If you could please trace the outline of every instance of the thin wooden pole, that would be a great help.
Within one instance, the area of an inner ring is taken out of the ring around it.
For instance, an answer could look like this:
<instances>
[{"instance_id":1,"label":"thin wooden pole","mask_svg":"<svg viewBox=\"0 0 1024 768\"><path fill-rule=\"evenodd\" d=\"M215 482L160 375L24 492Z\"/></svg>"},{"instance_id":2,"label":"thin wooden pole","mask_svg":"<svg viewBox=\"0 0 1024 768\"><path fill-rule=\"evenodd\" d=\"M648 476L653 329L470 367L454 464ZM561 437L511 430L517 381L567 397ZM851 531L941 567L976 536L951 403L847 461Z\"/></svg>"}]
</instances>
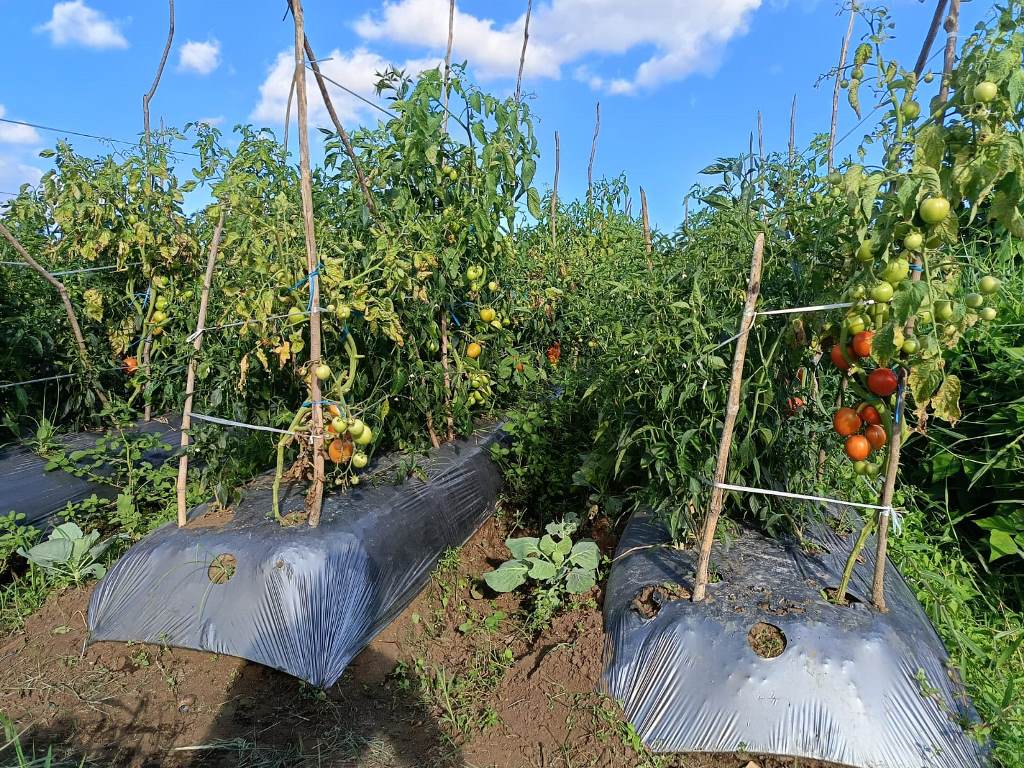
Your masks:
<instances>
[{"instance_id":1,"label":"thin wooden pole","mask_svg":"<svg viewBox=\"0 0 1024 768\"><path fill-rule=\"evenodd\" d=\"M143 97L144 137L148 163L151 134L150 127L150 103L155 94L161 79L172 44L175 28L175 15L174 0L168 0L169 10L169 17L168 34L155 77L150 89ZM153 338L151 324L151 319L154 312L157 297L154 285L151 280L148 288L147 295L149 299L148 311L143 321L143 329L144 337L141 363L146 376L150 376L150 367ZM152 405L150 397L146 397L144 407L144 421L150 421L152 413Z\"/></svg>"},{"instance_id":2,"label":"thin wooden pole","mask_svg":"<svg viewBox=\"0 0 1024 768\"><path fill-rule=\"evenodd\" d=\"M797 96L794 94L791 107L789 130L789 139L788 152L789 162L792 164L795 159L795 123L797 103Z\"/></svg>"},{"instance_id":3,"label":"thin wooden pole","mask_svg":"<svg viewBox=\"0 0 1024 768\"><path fill-rule=\"evenodd\" d=\"M592 205L593 168L595 159L600 128L600 102L598 101L595 108L595 125L588 167L588 182L587 197L588 207Z\"/></svg>"},{"instance_id":4,"label":"thin wooden pole","mask_svg":"<svg viewBox=\"0 0 1024 768\"><path fill-rule=\"evenodd\" d=\"M760 289L764 244L764 233L758 233L754 246L746 299L735 350L727 406L718 453L711 498L702 533L692 600L698 602L704 599L709 576L709 564L717 525L724 503L724 490L719 486L725 482L733 433L739 410L745 357L749 334L755 319L755 309Z\"/></svg>"},{"instance_id":5,"label":"thin wooden pole","mask_svg":"<svg viewBox=\"0 0 1024 768\"><path fill-rule=\"evenodd\" d=\"M336 112L319 65L307 36L304 36L304 49L313 71L322 97L336 131L340 138L346 153L353 165L355 174L365 202L370 213L375 216L377 212L376 205L368 187L366 178L356 155L349 136L342 124Z\"/></svg>"},{"instance_id":6,"label":"thin wooden pole","mask_svg":"<svg viewBox=\"0 0 1024 768\"><path fill-rule=\"evenodd\" d=\"M834 157L837 129L840 83L843 78L849 44L853 32L856 9L855 3L851 1L850 15L847 30L842 42L833 93L830 131L827 156L828 169L830 173L834 168Z\"/></svg>"},{"instance_id":7,"label":"thin wooden pole","mask_svg":"<svg viewBox=\"0 0 1024 768\"><path fill-rule=\"evenodd\" d=\"M919 77L923 74L936 36L941 23L943 14L948 0L937 0L936 4L936 8L914 69L915 74Z\"/></svg>"},{"instance_id":8,"label":"thin wooden pole","mask_svg":"<svg viewBox=\"0 0 1024 768\"><path fill-rule=\"evenodd\" d=\"M295 32L294 49L296 94L300 160L300 187L305 236L307 269L311 295L309 381L309 400L311 405L313 474L311 486L306 499L306 508L309 527L319 526L325 478L323 448L324 438L320 382L313 369L321 363L321 323L319 315L320 297L320 281L315 277L318 261L314 222L308 129L308 112L306 84L304 73L305 55L304 17L301 0L291 0Z\"/></svg>"},{"instance_id":9,"label":"thin wooden pole","mask_svg":"<svg viewBox=\"0 0 1024 768\"><path fill-rule=\"evenodd\" d=\"M529 26L532 9L532 0L528 0L528 6L525 18L523 41L518 71L516 88L515 93L515 101L518 103L521 99L521 86L525 60L529 36Z\"/></svg>"},{"instance_id":10,"label":"thin wooden pole","mask_svg":"<svg viewBox=\"0 0 1024 768\"><path fill-rule=\"evenodd\" d=\"M455 9L455 0L449 0L448 32L444 68L443 99L444 114L442 128L443 133L447 134L447 129L449 113L448 109L450 92L450 66L453 43L453 36Z\"/></svg>"},{"instance_id":11,"label":"thin wooden pole","mask_svg":"<svg viewBox=\"0 0 1024 768\"><path fill-rule=\"evenodd\" d=\"M551 203L550 225L551 227L552 249L556 248L557 240L557 222L558 200L558 187L560 163L560 143L557 129L554 133L555 155L555 162L553 188Z\"/></svg>"},{"instance_id":12,"label":"thin wooden pole","mask_svg":"<svg viewBox=\"0 0 1024 768\"><path fill-rule=\"evenodd\" d=\"M646 254L650 255L652 251L652 239L649 218L648 204L644 188L640 185L641 213L644 241Z\"/></svg>"},{"instance_id":13,"label":"thin wooden pole","mask_svg":"<svg viewBox=\"0 0 1024 768\"><path fill-rule=\"evenodd\" d=\"M83 335L74 309L64 284L54 276L33 258L8 228L0 220L0 233L28 265L56 289L61 299L70 326L72 331L84 370L92 379L92 367L90 363ZM108 400L97 382L93 380L91 384L98 399L104 406L108 406Z\"/></svg>"},{"instance_id":14,"label":"thin wooden pole","mask_svg":"<svg viewBox=\"0 0 1024 768\"><path fill-rule=\"evenodd\" d=\"M295 90L295 79L293 75L290 85L286 107L286 112L284 126L283 144L286 155L288 151L289 140L290 118L291 108Z\"/></svg>"},{"instance_id":15,"label":"thin wooden pole","mask_svg":"<svg viewBox=\"0 0 1024 768\"><path fill-rule=\"evenodd\" d=\"M177 505L177 523L180 528L187 524L187 502L186 495L187 487L188 455L187 451L190 441L190 431L197 362L202 345L213 275L222 234L225 216L223 209L221 209L210 246L204 277L193 345L194 353L191 357L188 364L184 403L181 422L181 436L180 445L182 450L179 462L176 485Z\"/></svg>"},{"instance_id":16,"label":"thin wooden pole","mask_svg":"<svg viewBox=\"0 0 1024 768\"><path fill-rule=\"evenodd\" d=\"M449 356L449 349L448 314L444 306L439 309L440 350L443 375L444 393L444 406L446 418L446 437L448 441L453 441L455 436L454 421L451 394L451 380ZM444 114L442 128L443 132L447 134L448 119L450 114L448 109L450 86L450 66L453 44L455 8L455 0L450 0L449 5L448 33L444 68L443 99Z\"/></svg>"},{"instance_id":17,"label":"thin wooden pole","mask_svg":"<svg viewBox=\"0 0 1024 768\"><path fill-rule=\"evenodd\" d=\"M948 98L951 74L955 60L959 17L960 0L950 0L949 12L944 25L947 36L944 57L943 74L939 94L940 101L945 102Z\"/></svg>"}]
</instances>

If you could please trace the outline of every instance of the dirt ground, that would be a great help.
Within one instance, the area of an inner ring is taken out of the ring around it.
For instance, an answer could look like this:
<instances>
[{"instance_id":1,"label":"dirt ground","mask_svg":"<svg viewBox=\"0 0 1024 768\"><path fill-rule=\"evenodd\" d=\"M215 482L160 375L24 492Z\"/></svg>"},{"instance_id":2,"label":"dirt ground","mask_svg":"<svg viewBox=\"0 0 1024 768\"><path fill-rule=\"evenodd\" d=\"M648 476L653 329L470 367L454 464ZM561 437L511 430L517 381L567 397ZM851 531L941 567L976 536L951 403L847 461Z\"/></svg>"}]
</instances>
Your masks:
<instances>
[{"instance_id":1,"label":"dirt ground","mask_svg":"<svg viewBox=\"0 0 1024 768\"><path fill-rule=\"evenodd\" d=\"M603 640L599 590L595 588L538 637L524 630L517 597L508 594L492 601L478 593L476 577L494 565L505 535L500 521L491 520L457 553L443 559L431 582L403 614L356 658L342 679L327 691L318 690L282 673L236 658L143 644L100 643L84 648L90 586L57 594L18 631L0 641L0 710L13 720L25 749L42 753L52 744L54 756L70 765L125 766L250 766L262 768L293 766L533 768L660 766L743 768L753 759L760 768L820 764L743 755L655 757L645 753L613 702L598 694ZM17 763L9 746L0 750L0 767Z\"/></svg>"}]
</instances>

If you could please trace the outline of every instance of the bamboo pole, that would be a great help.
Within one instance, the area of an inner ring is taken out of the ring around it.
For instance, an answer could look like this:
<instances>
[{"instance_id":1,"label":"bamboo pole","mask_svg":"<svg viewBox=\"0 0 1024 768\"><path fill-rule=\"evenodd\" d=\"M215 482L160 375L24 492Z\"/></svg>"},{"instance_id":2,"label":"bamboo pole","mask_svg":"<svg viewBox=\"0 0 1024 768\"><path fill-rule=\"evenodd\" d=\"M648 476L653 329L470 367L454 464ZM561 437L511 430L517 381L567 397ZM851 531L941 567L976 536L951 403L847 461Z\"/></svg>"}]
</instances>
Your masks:
<instances>
[{"instance_id":1,"label":"bamboo pole","mask_svg":"<svg viewBox=\"0 0 1024 768\"><path fill-rule=\"evenodd\" d=\"M532 0L528 0L528 5L525 19L523 41L518 71L516 88L515 93L515 101L518 103L521 99L521 86L525 60L529 36L529 26L532 9Z\"/></svg>"},{"instance_id":2,"label":"bamboo pole","mask_svg":"<svg viewBox=\"0 0 1024 768\"><path fill-rule=\"evenodd\" d=\"M600 128L600 102L598 101L595 108L595 125L588 167L588 182L587 197L588 207L592 206L593 201L592 197L593 169L597 146Z\"/></svg>"},{"instance_id":3,"label":"bamboo pole","mask_svg":"<svg viewBox=\"0 0 1024 768\"><path fill-rule=\"evenodd\" d=\"M789 139L788 152L789 162L792 164L795 159L795 123L797 103L797 96L794 94L791 107L789 130Z\"/></svg>"},{"instance_id":4,"label":"bamboo pole","mask_svg":"<svg viewBox=\"0 0 1024 768\"><path fill-rule=\"evenodd\" d=\"M827 155L828 171L831 172L834 168L834 153L836 140L840 87L840 83L843 77L848 49L854 26L856 8L856 4L852 1L850 11L850 17L846 33L842 43L833 92L830 130Z\"/></svg>"},{"instance_id":5,"label":"bamboo pole","mask_svg":"<svg viewBox=\"0 0 1024 768\"><path fill-rule=\"evenodd\" d=\"M950 0L949 13L944 24L944 28L947 33L947 39L944 54L943 76L940 87L939 97L944 103L948 98L951 74L955 60L959 16L960 0Z\"/></svg>"},{"instance_id":6,"label":"bamboo pole","mask_svg":"<svg viewBox=\"0 0 1024 768\"><path fill-rule=\"evenodd\" d=\"M745 304L735 348L727 406L718 453L710 502L702 533L692 600L698 602L704 599L709 576L709 564L717 525L724 503L724 490L719 486L725 482L733 433L739 410L745 357L749 334L755 320L755 307L759 296L764 245L764 233L758 233L754 243L752 260Z\"/></svg>"},{"instance_id":7,"label":"bamboo pole","mask_svg":"<svg viewBox=\"0 0 1024 768\"><path fill-rule=\"evenodd\" d=\"M320 382L313 369L322 362L319 281L314 275L318 262L314 223L308 128L308 107L304 71L305 49L304 16L301 0L291 0L295 32L294 48L297 113L300 161L300 187L311 298L310 326L309 399L311 406L313 479L305 502L309 527L319 526L325 478L323 448L324 438Z\"/></svg>"},{"instance_id":8,"label":"bamboo pole","mask_svg":"<svg viewBox=\"0 0 1024 768\"><path fill-rule=\"evenodd\" d=\"M182 413L180 446L182 451L179 461L176 485L177 505L177 523L180 528L187 524L187 514L186 497L187 485L189 433L191 422L197 362L198 355L202 346L210 293L217 255L222 234L225 216L222 208L211 241L204 277L193 345L194 353L191 357L188 364L184 404Z\"/></svg>"},{"instance_id":9,"label":"bamboo pole","mask_svg":"<svg viewBox=\"0 0 1024 768\"><path fill-rule=\"evenodd\" d=\"M444 394L444 404L446 420L446 437L448 441L454 440L455 434L453 409L451 395L451 381L449 353L448 315L443 305L440 309L439 327L440 335L440 349L443 374ZM455 0L450 0L449 7L448 33L444 69L443 98L444 115L442 130L447 135L448 118L450 113L448 109L450 86L450 66L453 44L455 5Z\"/></svg>"},{"instance_id":10,"label":"bamboo pole","mask_svg":"<svg viewBox=\"0 0 1024 768\"><path fill-rule=\"evenodd\" d=\"M155 94L162 76L172 43L175 29L175 15L174 0L168 0L169 8L169 21L168 34L155 77L150 89L143 97L144 137L148 163L151 134L150 127L150 103ZM157 296L151 279L147 292L149 299L148 311L144 319L142 328L144 335L141 365L147 378L151 375L150 367L152 346L152 336L151 319L154 311ZM146 396L144 407L144 421L150 421L152 413L152 406L150 398Z\"/></svg>"},{"instance_id":11,"label":"bamboo pole","mask_svg":"<svg viewBox=\"0 0 1024 768\"><path fill-rule=\"evenodd\" d=\"M450 66L453 43L453 35L455 8L455 0L449 0L448 33L444 67L443 100L444 113L442 128L442 132L447 134L447 129L449 113L448 109L450 92Z\"/></svg>"},{"instance_id":12,"label":"bamboo pole","mask_svg":"<svg viewBox=\"0 0 1024 768\"><path fill-rule=\"evenodd\" d=\"M56 289L61 299L70 326L73 334L83 367L92 380L92 367L90 363L83 335L74 309L64 284L54 276L33 258L8 228L0 220L0 233L28 265ZM94 379L91 383L97 398L105 408L108 404L108 399Z\"/></svg>"},{"instance_id":13,"label":"bamboo pole","mask_svg":"<svg viewBox=\"0 0 1024 768\"><path fill-rule=\"evenodd\" d=\"M551 203L551 227L552 249L555 249L557 242L557 223L558 197L558 187L560 163L560 144L558 131L554 131L555 155L555 162L553 188Z\"/></svg>"},{"instance_id":14,"label":"bamboo pole","mask_svg":"<svg viewBox=\"0 0 1024 768\"><path fill-rule=\"evenodd\" d=\"M317 83L323 100L336 131L340 138L346 153L353 165L355 174L365 202L370 213L375 216L377 212L376 206L367 184L366 178L356 155L349 136L338 117L317 60L309 42L308 37L304 35L304 49ZM304 72L300 76L304 77Z\"/></svg>"},{"instance_id":15,"label":"bamboo pole","mask_svg":"<svg viewBox=\"0 0 1024 768\"><path fill-rule=\"evenodd\" d=\"M649 218L649 214L646 194L644 188L640 185L641 213L644 241L646 254L650 255L652 251L652 239Z\"/></svg>"},{"instance_id":16,"label":"bamboo pole","mask_svg":"<svg viewBox=\"0 0 1024 768\"><path fill-rule=\"evenodd\" d=\"M920 77L923 73L929 57L933 43L938 31L946 5L948 0L936 0L936 8L914 69L915 74Z\"/></svg>"}]
</instances>

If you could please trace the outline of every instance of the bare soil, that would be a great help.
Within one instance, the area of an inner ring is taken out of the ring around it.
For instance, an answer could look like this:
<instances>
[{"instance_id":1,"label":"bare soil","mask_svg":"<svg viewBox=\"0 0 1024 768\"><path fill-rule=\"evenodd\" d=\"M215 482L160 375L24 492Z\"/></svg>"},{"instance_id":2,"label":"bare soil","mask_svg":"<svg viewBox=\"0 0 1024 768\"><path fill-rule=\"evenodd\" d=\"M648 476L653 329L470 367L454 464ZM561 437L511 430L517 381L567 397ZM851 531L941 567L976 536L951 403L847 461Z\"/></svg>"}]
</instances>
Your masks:
<instances>
[{"instance_id":1,"label":"bare soil","mask_svg":"<svg viewBox=\"0 0 1024 768\"><path fill-rule=\"evenodd\" d=\"M615 703L598 693L603 645L601 594L598 587L555 618L550 628L538 635L525 630L520 598L510 594L491 599L477 577L498 563L506 533L499 520L491 520L455 555L444 559L431 582L414 602L354 660L343 678L328 691L317 690L283 673L236 658L144 644L100 643L84 648L90 586L57 594L19 630L0 641L0 710L13 720L25 749L53 747L55 758L94 765L139 768L153 766L347 766L371 768L543 768L647 766L698 768L743 768L753 759L757 768L822 767L813 761L730 755L650 756L636 741ZM12 763L11 750L0 750L0 766Z\"/></svg>"}]
</instances>

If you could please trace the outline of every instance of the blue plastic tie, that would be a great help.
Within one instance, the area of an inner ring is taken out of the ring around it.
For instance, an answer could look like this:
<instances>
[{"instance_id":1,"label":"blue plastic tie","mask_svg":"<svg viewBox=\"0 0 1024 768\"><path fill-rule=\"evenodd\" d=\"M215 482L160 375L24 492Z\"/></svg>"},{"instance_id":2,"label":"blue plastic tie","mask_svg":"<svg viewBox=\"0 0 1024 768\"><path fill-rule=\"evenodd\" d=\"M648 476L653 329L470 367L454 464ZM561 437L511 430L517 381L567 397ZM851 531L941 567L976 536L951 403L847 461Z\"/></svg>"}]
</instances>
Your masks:
<instances>
[{"instance_id":1,"label":"blue plastic tie","mask_svg":"<svg viewBox=\"0 0 1024 768\"><path fill-rule=\"evenodd\" d=\"M457 327L461 328L461 324L451 307L449 307L449 312L452 320Z\"/></svg>"},{"instance_id":2,"label":"blue plastic tie","mask_svg":"<svg viewBox=\"0 0 1024 768\"><path fill-rule=\"evenodd\" d=\"M289 290L296 291L304 285L308 283L309 289L309 297L307 307L307 313L312 313L315 283L316 278L320 275L320 269L324 266L321 261L312 271L293 285Z\"/></svg>"},{"instance_id":3,"label":"blue plastic tie","mask_svg":"<svg viewBox=\"0 0 1024 768\"><path fill-rule=\"evenodd\" d=\"M903 393L905 385L905 376L898 376L897 400L897 404L894 416L894 425L899 426L901 422L904 403L904 397Z\"/></svg>"},{"instance_id":4,"label":"blue plastic tie","mask_svg":"<svg viewBox=\"0 0 1024 768\"><path fill-rule=\"evenodd\" d=\"M914 263L916 264L910 264L909 269L916 272L924 272L924 268L923 265Z\"/></svg>"}]
</instances>

